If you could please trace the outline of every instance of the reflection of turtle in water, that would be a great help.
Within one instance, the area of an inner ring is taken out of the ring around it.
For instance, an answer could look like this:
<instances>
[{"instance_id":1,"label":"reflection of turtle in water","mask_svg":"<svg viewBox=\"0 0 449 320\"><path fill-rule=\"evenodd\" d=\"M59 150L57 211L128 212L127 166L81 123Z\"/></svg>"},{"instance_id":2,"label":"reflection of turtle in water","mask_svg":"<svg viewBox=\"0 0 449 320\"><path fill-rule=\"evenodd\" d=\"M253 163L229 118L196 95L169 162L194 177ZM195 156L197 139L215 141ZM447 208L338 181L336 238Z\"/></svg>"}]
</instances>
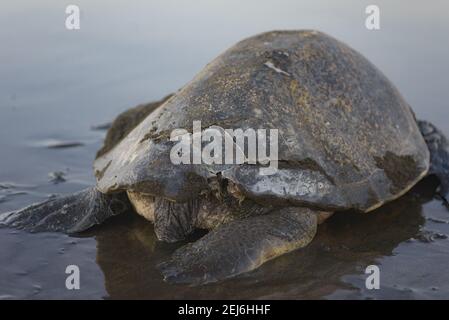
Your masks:
<instances>
[{"instance_id":1,"label":"reflection of turtle in water","mask_svg":"<svg viewBox=\"0 0 449 320\"><path fill-rule=\"evenodd\" d=\"M154 222L156 235L161 240L172 242L184 239L196 228L210 229L209 233L195 242L180 248L160 268L166 279L177 282L200 283L215 281L255 269L266 261L282 254L307 245L315 236L317 225L337 210L353 209L362 212L368 212L404 194L429 172L440 177L442 194L447 191L449 145L445 137L432 125L426 122L417 123L410 108L390 82L368 61L352 49L330 37L316 31L286 31L266 33L241 41L214 60L188 84L158 107L154 104L133 109L120 116L111 127L104 147L100 150L94 164L98 185L79 193L32 206L3 216L3 223L33 231L51 230L55 231L78 232L130 208L129 202L137 213ZM270 175L261 175L257 164L199 164L195 165L175 164L170 161L170 153L174 144L169 138L173 129L190 128L197 119L201 121L204 128L213 127L237 129L279 129L278 171Z\"/></svg>"},{"instance_id":2,"label":"reflection of turtle in water","mask_svg":"<svg viewBox=\"0 0 449 320\"><path fill-rule=\"evenodd\" d=\"M379 258L391 255L393 251L399 244L412 238L420 238L420 227L425 223L422 211L423 204L432 200L435 187L434 179L426 178L404 196L377 209L371 214L364 215L353 212L340 212L320 227L312 243L304 249L271 261L246 276L202 287L179 286L173 287L162 282L158 273L154 268L154 262L167 259L175 246L158 242L152 230L152 226L144 223L135 214L124 214L110 220L101 227L92 229L82 235L95 236L97 244L97 262L104 274L105 286L109 297L115 299L143 298L172 299L208 299L301 298L321 298L326 295L338 293L342 289L354 289L341 279L344 275L362 274L366 265L379 264ZM396 283L388 283L382 280L382 292ZM382 267L382 279L386 279L385 271ZM358 292L363 295L363 285ZM396 296L402 292L392 292Z\"/></svg>"}]
</instances>

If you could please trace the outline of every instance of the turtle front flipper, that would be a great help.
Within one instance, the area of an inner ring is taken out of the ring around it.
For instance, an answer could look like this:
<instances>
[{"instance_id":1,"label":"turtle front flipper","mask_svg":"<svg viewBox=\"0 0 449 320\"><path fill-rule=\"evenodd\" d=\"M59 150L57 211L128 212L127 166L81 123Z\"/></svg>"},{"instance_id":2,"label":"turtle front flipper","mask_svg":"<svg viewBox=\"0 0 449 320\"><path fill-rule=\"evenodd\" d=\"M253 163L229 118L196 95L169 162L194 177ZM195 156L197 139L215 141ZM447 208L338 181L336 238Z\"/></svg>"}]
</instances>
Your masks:
<instances>
[{"instance_id":1,"label":"turtle front flipper","mask_svg":"<svg viewBox=\"0 0 449 320\"><path fill-rule=\"evenodd\" d=\"M176 250L169 261L159 264L159 268L163 274L166 281L176 283L185 283L196 285L217 281L253 270L269 260L296 249L306 246L315 237L317 226L317 215L311 209L295 207L289 207L273 211L269 214L231 221L216 228L200 239Z\"/></svg>"},{"instance_id":2,"label":"turtle front flipper","mask_svg":"<svg viewBox=\"0 0 449 320\"><path fill-rule=\"evenodd\" d=\"M97 224L99 224L110 217L132 209L125 192L121 193L107 195L100 192L94 187L91 187L82 191L72 194L51 199L41 203L37 203L17 211L0 214L0 225L7 226L32 232L42 232L49 231L54 232L75 233L83 231Z\"/></svg>"},{"instance_id":3,"label":"turtle front flipper","mask_svg":"<svg viewBox=\"0 0 449 320\"><path fill-rule=\"evenodd\" d=\"M441 131L428 121L418 121L419 127L428 147L430 154L430 165L429 174L437 176L440 181L440 186L439 191L440 195L446 199L446 197L449 191L449 141Z\"/></svg>"}]
</instances>

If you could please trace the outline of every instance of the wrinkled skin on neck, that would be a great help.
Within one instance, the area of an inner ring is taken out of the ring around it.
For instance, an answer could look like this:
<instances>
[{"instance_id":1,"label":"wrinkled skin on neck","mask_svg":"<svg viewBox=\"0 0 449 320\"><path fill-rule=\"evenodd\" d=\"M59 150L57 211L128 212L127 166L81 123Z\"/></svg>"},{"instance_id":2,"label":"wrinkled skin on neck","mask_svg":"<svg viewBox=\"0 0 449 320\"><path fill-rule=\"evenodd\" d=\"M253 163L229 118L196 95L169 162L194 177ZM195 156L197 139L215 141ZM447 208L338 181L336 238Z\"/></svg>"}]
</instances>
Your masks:
<instances>
[{"instance_id":1,"label":"wrinkled skin on neck","mask_svg":"<svg viewBox=\"0 0 449 320\"><path fill-rule=\"evenodd\" d=\"M212 192L190 200L186 202L179 203L162 198L139 192L128 191L128 197L136 212L148 220L154 223L155 227L155 232L159 240L169 242L174 242L183 240L196 229L212 230L222 225L233 221L267 214L279 208L265 205L261 205L249 199L245 199L238 195L234 188L226 192L217 194ZM315 211L320 224L333 214L331 212Z\"/></svg>"},{"instance_id":2,"label":"wrinkled skin on neck","mask_svg":"<svg viewBox=\"0 0 449 320\"><path fill-rule=\"evenodd\" d=\"M155 232L159 240L170 242L174 242L182 240L196 229L201 229L212 230L225 223L251 216L263 215L271 211L271 207L259 205L251 200L246 199L241 202L230 195L226 195L220 200L211 194L203 195L185 202L181 203L174 202L160 197L155 197L149 194L128 191L128 196L136 212L155 224Z\"/></svg>"}]
</instances>

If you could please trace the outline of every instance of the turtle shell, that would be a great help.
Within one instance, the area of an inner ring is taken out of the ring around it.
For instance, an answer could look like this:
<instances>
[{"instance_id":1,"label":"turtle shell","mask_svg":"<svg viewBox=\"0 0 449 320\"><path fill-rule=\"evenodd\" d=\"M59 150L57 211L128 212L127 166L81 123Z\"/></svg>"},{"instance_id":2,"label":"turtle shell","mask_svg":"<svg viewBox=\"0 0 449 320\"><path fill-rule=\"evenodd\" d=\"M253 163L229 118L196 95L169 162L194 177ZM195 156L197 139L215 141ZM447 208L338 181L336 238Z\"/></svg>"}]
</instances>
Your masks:
<instances>
[{"instance_id":1,"label":"turtle shell","mask_svg":"<svg viewBox=\"0 0 449 320\"><path fill-rule=\"evenodd\" d=\"M95 160L94 166L98 189L105 193L123 190L144 192L176 201L184 201L197 196L208 187L208 179L217 175L236 186L243 195L262 203L284 205L307 206L328 210L354 209L367 212L402 195L427 173L429 166L429 152L417 125L412 110L389 80L372 64L359 53L337 40L318 31L274 31L254 36L238 43L213 60L190 82L148 116L110 151ZM176 142L170 141L171 131L181 128L191 130L193 121L201 121L202 129L213 127L228 129L279 129L278 171L270 175L262 175L258 164L172 164L169 152Z\"/></svg>"}]
</instances>

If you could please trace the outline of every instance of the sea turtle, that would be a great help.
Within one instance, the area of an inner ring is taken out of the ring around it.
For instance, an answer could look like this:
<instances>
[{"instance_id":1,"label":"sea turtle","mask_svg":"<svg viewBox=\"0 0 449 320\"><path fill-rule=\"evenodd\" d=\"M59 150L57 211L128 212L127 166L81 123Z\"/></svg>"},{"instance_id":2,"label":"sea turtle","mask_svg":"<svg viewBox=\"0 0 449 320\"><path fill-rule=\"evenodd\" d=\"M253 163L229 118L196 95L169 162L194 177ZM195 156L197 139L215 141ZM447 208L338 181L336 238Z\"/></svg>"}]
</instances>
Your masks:
<instances>
[{"instance_id":1,"label":"sea turtle","mask_svg":"<svg viewBox=\"0 0 449 320\"><path fill-rule=\"evenodd\" d=\"M440 196L447 194L449 178L449 142L431 123L416 120L413 112L397 90L377 68L361 55L346 45L327 35L316 31L273 31L248 38L236 44L207 65L194 79L173 95L160 102L131 109L118 117L108 132L106 140L94 163L96 186L72 195L54 199L3 215L1 223L31 231L49 231L80 232L121 212L133 210L153 222L158 239L169 242L183 240L197 228L211 230L205 236L176 250L171 259L158 265L167 281L198 284L221 280L255 269L266 261L306 245L313 239L318 225L338 209L368 212L404 194L426 175L433 174L440 178ZM172 140L174 130L192 128L193 121L202 121L202 128L237 129L278 129L277 171L262 175L262 163L221 163L175 164L170 156L176 142Z\"/></svg>"}]
</instances>

